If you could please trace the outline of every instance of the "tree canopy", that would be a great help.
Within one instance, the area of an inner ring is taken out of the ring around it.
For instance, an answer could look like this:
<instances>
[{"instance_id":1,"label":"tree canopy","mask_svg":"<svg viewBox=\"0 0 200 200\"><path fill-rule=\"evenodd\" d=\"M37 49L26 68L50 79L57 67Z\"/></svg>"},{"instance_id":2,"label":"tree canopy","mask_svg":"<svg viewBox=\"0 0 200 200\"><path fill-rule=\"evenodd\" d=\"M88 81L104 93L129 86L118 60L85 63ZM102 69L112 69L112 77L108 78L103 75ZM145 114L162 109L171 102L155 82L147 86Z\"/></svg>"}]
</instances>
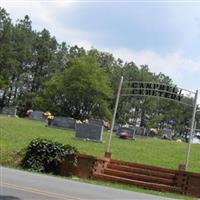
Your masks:
<instances>
[{"instance_id":1,"label":"tree canopy","mask_svg":"<svg viewBox=\"0 0 200 200\"><path fill-rule=\"evenodd\" d=\"M31 21L28 15L20 19L13 23L6 10L0 7L0 109L5 106L18 105L18 116L24 116L28 108L43 110L44 111L49 110L57 115L68 116L81 119L86 118L102 118L107 120L111 120L118 87L121 75L125 80L138 81L148 81L168 84L173 86L173 80L169 77L162 73L156 74L150 70L147 64L138 66L133 62L125 62L119 58L115 58L110 52L103 52L93 48L86 50L78 45L70 46L66 42L58 43L56 39L48 30L44 29L40 31L33 30ZM119 108L117 115L117 122L122 124L129 123L135 125L140 117L140 126L158 128L162 128L169 125L176 131L183 132L189 126L192 112L190 108L173 102L146 97L140 98L120 98ZM197 128L200 128L200 116L197 114ZM187 101L192 101L188 97Z\"/></svg>"},{"instance_id":2,"label":"tree canopy","mask_svg":"<svg viewBox=\"0 0 200 200\"><path fill-rule=\"evenodd\" d=\"M70 67L52 77L52 79L46 82L46 87L44 92L45 100L48 104L49 109L53 103L54 107L54 111L62 114L63 115L67 115L76 118L89 118L93 116L109 118L110 119L111 114L108 108L109 107L108 103L112 96L111 84L109 78L104 69L99 67L96 56L85 55L78 58L74 57L69 60L70 64Z\"/></svg>"}]
</instances>

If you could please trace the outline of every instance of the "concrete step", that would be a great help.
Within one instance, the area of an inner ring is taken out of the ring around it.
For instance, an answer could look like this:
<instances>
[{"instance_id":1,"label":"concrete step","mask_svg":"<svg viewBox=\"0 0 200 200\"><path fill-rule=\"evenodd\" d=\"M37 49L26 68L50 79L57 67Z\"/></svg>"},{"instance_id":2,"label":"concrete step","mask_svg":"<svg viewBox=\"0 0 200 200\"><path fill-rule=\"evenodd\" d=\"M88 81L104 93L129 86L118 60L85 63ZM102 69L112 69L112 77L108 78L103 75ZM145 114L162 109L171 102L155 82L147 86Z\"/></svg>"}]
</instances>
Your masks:
<instances>
[{"instance_id":1,"label":"concrete step","mask_svg":"<svg viewBox=\"0 0 200 200\"><path fill-rule=\"evenodd\" d=\"M111 164L123 165L136 168L145 169L145 170L147 169L155 171L163 172L168 173L172 173L174 174L178 172L177 170L172 169L168 169L161 167L149 165L138 163L129 162L125 161L115 160L111 160L110 163Z\"/></svg>"},{"instance_id":2,"label":"concrete step","mask_svg":"<svg viewBox=\"0 0 200 200\"><path fill-rule=\"evenodd\" d=\"M156 177L168 179L170 180L175 179L176 175L175 173L165 172L158 171L150 169L139 168L139 166L130 166L118 164L109 163L107 166L108 169L111 169L121 171L140 174L151 176L155 176Z\"/></svg>"},{"instance_id":3,"label":"concrete step","mask_svg":"<svg viewBox=\"0 0 200 200\"><path fill-rule=\"evenodd\" d=\"M94 179L98 179L100 180L114 182L123 183L131 185L139 186L148 189L152 189L160 191L165 191L172 192L181 193L181 189L177 187L162 184L146 182L145 181L133 180L126 178L124 178L116 176L106 174L94 173L93 176Z\"/></svg>"},{"instance_id":4,"label":"concrete step","mask_svg":"<svg viewBox=\"0 0 200 200\"><path fill-rule=\"evenodd\" d=\"M157 176L146 175L139 173L123 171L118 170L114 169L113 169L108 168L104 169L104 174L114 176L125 178L127 178L133 180L146 181L144 182L157 183L167 185L173 186L174 184L174 180L172 179L156 177Z\"/></svg>"}]
</instances>

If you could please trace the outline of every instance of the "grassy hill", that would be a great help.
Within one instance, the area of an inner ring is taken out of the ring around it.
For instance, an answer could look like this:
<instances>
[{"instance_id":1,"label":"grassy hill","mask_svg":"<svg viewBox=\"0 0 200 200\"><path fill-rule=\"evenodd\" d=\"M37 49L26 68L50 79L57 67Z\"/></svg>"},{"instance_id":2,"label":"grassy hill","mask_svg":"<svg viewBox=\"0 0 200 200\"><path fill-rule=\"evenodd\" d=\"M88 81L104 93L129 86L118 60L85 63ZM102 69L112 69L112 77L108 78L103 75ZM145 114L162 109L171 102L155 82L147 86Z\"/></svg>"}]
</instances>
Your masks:
<instances>
[{"instance_id":1,"label":"grassy hill","mask_svg":"<svg viewBox=\"0 0 200 200\"><path fill-rule=\"evenodd\" d=\"M103 157L104 153L106 149L108 138L108 133L104 132L104 142L100 143L89 141L84 141L75 139L74 131L65 130L61 129L45 127L46 123L45 122L41 122L18 118L0 116L0 151L1 155L0 164L6 166L15 166L18 158L18 152L22 149L26 148L30 141L34 138L40 137L49 139L63 143L72 145L77 147L80 152L87 154ZM177 143L173 141L169 141L152 138L136 138L136 141L130 140L123 140L113 136L111 145L112 157L115 159L123 160L155 165L170 168L177 169L179 164L185 162L186 152L186 143ZM191 150L189 166L189 171L200 172L200 144L191 144Z\"/></svg>"}]
</instances>

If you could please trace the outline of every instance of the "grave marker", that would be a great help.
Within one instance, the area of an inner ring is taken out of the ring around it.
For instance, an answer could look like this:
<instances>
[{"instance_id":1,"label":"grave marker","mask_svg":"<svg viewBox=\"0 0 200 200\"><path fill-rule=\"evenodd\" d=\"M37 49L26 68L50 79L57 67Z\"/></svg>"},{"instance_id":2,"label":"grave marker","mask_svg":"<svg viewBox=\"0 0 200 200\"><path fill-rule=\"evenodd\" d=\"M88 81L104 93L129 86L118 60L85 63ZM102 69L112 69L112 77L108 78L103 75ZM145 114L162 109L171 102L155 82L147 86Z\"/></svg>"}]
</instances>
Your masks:
<instances>
[{"instance_id":1,"label":"grave marker","mask_svg":"<svg viewBox=\"0 0 200 200\"><path fill-rule=\"evenodd\" d=\"M29 115L29 119L37 120L41 120L44 121L46 119L45 116L44 116L42 111L34 111Z\"/></svg>"},{"instance_id":2,"label":"grave marker","mask_svg":"<svg viewBox=\"0 0 200 200\"><path fill-rule=\"evenodd\" d=\"M136 136L137 135L144 136L148 136L147 131L146 133L146 128L142 127L134 127L135 131Z\"/></svg>"},{"instance_id":3,"label":"grave marker","mask_svg":"<svg viewBox=\"0 0 200 200\"><path fill-rule=\"evenodd\" d=\"M5 115L16 116L17 110L18 109L14 106L12 107L3 107L0 113L3 115Z\"/></svg>"},{"instance_id":4,"label":"grave marker","mask_svg":"<svg viewBox=\"0 0 200 200\"><path fill-rule=\"evenodd\" d=\"M76 124L76 135L75 133L76 138L83 139L88 139L102 142L103 132L103 126L99 126L95 124L88 124L84 123L82 124Z\"/></svg>"},{"instance_id":5,"label":"grave marker","mask_svg":"<svg viewBox=\"0 0 200 200\"><path fill-rule=\"evenodd\" d=\"M75 119L73 118L67 117L57 116L57 118L56 116L52 122L52 126L57 127L71 129L75 129Z\"/></svg>"},{"instance_id":6,"label":"grave marker","mask_svg":"<svg viewBox=\"0 0 200 200\"><path fill-rule=\"evenodd\" d=\"M164 128L162 131L162 138L165 139L171 140L172 138L172 130L170 129Z\"/></svg>"},{"instance_id":7,"label":"grave marker","mask_svg":"<svg viewBox=\"0 0 200 200\"><path fill-rule=\"evenodd\" d=\"M90 118L89 123L92 124L99 126L103 126L104 124L103 120L99 119L91 119Z\"/></svg>"}]
</instances>

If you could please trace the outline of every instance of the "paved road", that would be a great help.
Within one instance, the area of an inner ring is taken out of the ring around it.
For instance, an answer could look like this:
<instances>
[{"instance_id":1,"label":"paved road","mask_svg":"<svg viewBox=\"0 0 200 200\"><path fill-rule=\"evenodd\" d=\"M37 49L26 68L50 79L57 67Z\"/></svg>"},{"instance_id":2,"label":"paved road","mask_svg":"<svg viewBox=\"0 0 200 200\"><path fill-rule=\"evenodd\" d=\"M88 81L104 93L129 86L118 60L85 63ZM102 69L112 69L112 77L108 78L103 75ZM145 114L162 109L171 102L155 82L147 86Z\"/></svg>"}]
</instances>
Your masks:
<instances>
[{"instance_id":1,"label":"paved road","mask_svg":"<svg viewBox=\"0 0 200 200\"><path fill-rule=\"evenodd\" d=\"M34 200L110 200L118 200L147 199L158 200L156 199L165 200L169 199L167 198L134 192L133 192L105 187L84 183L81 183L76 181L44 175L17 170L8 168L0 167L0 200Z\"/></svg>"}]
</instances>

